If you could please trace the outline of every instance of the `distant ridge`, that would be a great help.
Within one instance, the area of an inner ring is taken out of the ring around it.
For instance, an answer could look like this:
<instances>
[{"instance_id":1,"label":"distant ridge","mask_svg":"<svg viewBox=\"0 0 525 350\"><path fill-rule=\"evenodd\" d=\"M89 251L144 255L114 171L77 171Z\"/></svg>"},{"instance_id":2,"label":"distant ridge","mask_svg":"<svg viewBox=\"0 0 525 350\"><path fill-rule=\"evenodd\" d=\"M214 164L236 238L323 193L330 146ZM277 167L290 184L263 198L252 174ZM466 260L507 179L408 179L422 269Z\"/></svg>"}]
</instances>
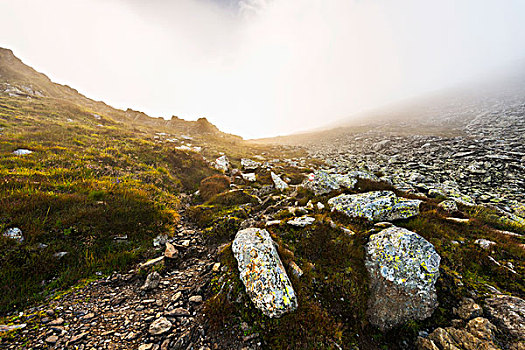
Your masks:
<instances>
[{"instance_id":1,"label":"distant ridge","mask_svg":"<svg viewBox=\"0 0 525 350\"><path fill-rule=\"evenodd\" d=\"M240 140L239 136L223 133L205 118L200 118L195 121L189 121L176 117L169 120L161 118L153 118L142 112L129 109L125 111L114 108L101 101L95 101L81 94L76 90L66 85L54 83L44 74L39 72L23 63L20 59L16 57L10 49L0 48L0 93L5 93L14 96L29 98L50 98L64 100L84 107L95 113L110 117L116 121L126 123L168 127L175 131L190 134L206 134L221 138L230 138Z\"/></svg>"}]
</instances>

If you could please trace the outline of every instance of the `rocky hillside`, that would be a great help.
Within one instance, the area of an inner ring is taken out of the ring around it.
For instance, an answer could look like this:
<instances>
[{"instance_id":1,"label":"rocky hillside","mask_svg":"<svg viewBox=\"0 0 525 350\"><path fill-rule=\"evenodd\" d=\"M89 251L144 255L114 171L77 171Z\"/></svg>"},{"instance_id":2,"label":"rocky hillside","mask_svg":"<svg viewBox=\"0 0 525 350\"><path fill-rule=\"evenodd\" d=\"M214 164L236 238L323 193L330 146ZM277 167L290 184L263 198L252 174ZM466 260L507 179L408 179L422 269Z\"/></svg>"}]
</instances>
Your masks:
<instances>
[{"instance_id":1,"label":"rocky hillside","mask_svg":"<svg viewBox=\"0 0 525 350\"><path fill-rule=\"evenodd\" d=\"M513 170L521 164L522 134L509 132L521 129L519 108L498 125L481 117L459 136L398 135L380 130L356 130L302 146L259 145L222 133L204 119L195 122L158 120L136 111L120 111L77 94L67 87L56 86L3 50L0 64L4 88L0 95L0 172L0 266L1 290L0 347L8 349L369 349L523 349L525 345L525 217L521 173ZM496 166L478 174L465 172L480 155ZM465 134L469 129L481 134L486 126L494 139L482 143L480 134ZM484 186L474 176L491 177Z\"/></svg>"}]
</instances>

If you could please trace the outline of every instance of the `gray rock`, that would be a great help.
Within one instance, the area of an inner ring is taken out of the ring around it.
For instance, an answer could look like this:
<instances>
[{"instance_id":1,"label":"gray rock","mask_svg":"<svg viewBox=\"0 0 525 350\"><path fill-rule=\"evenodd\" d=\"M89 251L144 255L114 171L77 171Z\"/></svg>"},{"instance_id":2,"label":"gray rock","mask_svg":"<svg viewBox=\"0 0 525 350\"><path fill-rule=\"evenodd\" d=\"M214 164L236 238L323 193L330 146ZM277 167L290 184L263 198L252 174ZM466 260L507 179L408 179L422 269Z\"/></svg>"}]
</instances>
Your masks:
<instances>
[{"instance_id":1,"label":"gray rock","mask_svg":"<svg viewBox=\"0 0 525 350\"><path fill-rule=\"evenodd\" d=\"M288 277L272 240L268 232L264 229L252 228L248 228L238 232L232 245L232 249L235 257L238 263L240 277L244 284L247 292L255 306L263 312L267 317L279 317L288 312L294 311L298 304L294 289Z\"/></svg>"},{"instance_id":2,"label":"gray rock","mask_svg":"<svg viewBox=\"0 0 525 350\"><path fill-rule=\"evenodd\" d=\"M306 216L302 216L304 217L295 218L288 221L286 222L290 225L298 227L305 227L305 226L313 224L315 222L315 218L310 217Z\"/></svg>"},{"instance_id":3,"label":"gray rock","mask_svg":"<svg viewBox=\"0 0 525 350\"><path fill-rule=\"evenodd\" d=\"M251 182L255 182L256 180L256 174L254 173L242 173L241 175L243 179L243 180Z\"/></svg>"},{"instance_id":4,"label":"gray rock","mask_svg":"<svg viewBox=\"0 0 525 350\"><path fill-rule=\"evenodd\" d=\"M226 156L224 155L218 158L217 158L213 164L214 167L218 170L223 171L221 172L226 172L229 170L230 166L230 164Z\"/></svg>"},{"instance_id":5,"label":"gray rock","mask_svg":"<svg viewBox=\"0 0 525 350\"><path fill-rule=\"evenodd\" d=\"M143 290L151 290L157 288L160 282L161 277L160 276L157 271L149 273L144 284L141 288Z\"/></svg>"},{"instance_id":6,"label":"gray rock","mask_svg":"<svg viewBox=\"0 0 525 350\"><path fill-rule=\"evenodd\" d=\"M438 207L442 208L444 210L448 213L452 213L459 210L458 209L456 202L453 200L445 200L438 204Z\"/></svg>"},{"instance_id":7,"label":"gray rock","mask_svg":"<svg viewBox=\"0 0 525 350\"><path fill-rule=\"evenodd\" d=\"M250 159L242 158L241 161L241 165L244 170L254 170L258 169L261 165L261 163Z\"/></svg>"},{"instance_id":8,"label":"gray rock","mask_svg":"<svg viewBox=\"0 0 525 350\"><path fill-rule=\"evenodd\" d=\"M386 221L409 218L419 214L419 210L420 200L410 200L398 197L392 191L374 191L372 192L349 195L342 194L329 200L328 203L332 211L339 211L351 217L358 217L365 218L372 221Z\"/></svg>"},{"instance_id":9,"label":"gray rock","mask_svg":"<svg viewBox=\"0 0 525 350\"><path fill-rule=\"evenodd\" d=\"M474 243L478 245L485 250L490 248L491 246L497 244L494 242L489 240L483 239L476 239Z\"/></svg>"},{"instance_id":10,"label":"gray rock","mask_svg":"<svg viewBox=\"0 0 525 350\"><path fill-rule=\"evenodd\" d=\"M70 253L67 252L57 252L53 254L55 256L53 257L59 258L59 259L64 257Z\"/></svg>"},{"instance_id":11,"label":"gray rock","mask_svg":"<svg viewBox=\"0 0 525 350\"><path fill-rule=\"evenodd\" d=\"M18 155L27 155L33 153L33 151L26 149L18 149L14 151L13 150L13 154Z\"/></svg>"},{"instance_id":12,"label":"gray rock","mask_svg":"<svg viewBox=\"0 0 525 350\"><path fill-rule=\"evenodd\" d=\"M333 174L322 170L318 170L311 174L309 176L302 185L304 187L312 191L316 196L326 194L339 189L343 188L347 188L352 189L357 182L356 178L350 175Z\"/></svg>"},{"instance_id":13,"label":"gray rock","mask_svg":"<svg viewBox=\"0 0 525 350\"><path fill-rule=\"evenodd\" d=\"M10 228L6 230L3 234L4 237L15 240L20 243L21 243L24 241L24 237L20 228L16 227L14 228Z\"/></svg>"},{"instance_id":14,"label":"gray rock","mask_svg":"<svg viewBox=\"0 0 525 350\"><path fill-rule=\"evenodd\" d=\"M273 172L271 172L271 177L274 184L275 188L282 191L282 190L286 190L289 187L287 183L286 183L277 175Z\"/></svg>"},{"instance_id":15,"label":"gray rock","mask_svg":"<svg viewBox=\"0 0 525 350\"><path fill-rule=\"evenodd\" d=\"M416 233L394 226L371 236L366 248L366 258L365 265L370 277L370 296L368 306L368 315L370 322L384 331L410 320L421 320L430 316L438 304L435 288L435 283L439 275L440 257L430 243Z\"/></svg>"}]
</instances>

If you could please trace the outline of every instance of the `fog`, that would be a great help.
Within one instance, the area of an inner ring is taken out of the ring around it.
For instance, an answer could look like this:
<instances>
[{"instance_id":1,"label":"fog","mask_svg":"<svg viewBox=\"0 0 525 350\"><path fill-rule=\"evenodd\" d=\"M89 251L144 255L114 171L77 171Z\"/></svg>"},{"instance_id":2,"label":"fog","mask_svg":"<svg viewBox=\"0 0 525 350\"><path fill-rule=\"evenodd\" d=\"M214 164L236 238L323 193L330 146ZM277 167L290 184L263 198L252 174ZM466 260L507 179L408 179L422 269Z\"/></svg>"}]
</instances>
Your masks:
<instances>
[{"instance_id":1,"label":"fog","mask_svg":"<svg viewBox=\"0 0 525 350\"><path fill-rule=\"evenodd\" d=\"M248 138L278 135L320 127L361 111L447 87L499 69L525 57L525 1L521 0L373 0L148 0L32 0L0 0L0 46L9 48L27 64L46 74L54 81L72 86L91 98L104 101L118 108L131 108L145 112L152 116L169 118L174 115L187 119L207 118L222 130Z\"/></svg>"}]
</instances>

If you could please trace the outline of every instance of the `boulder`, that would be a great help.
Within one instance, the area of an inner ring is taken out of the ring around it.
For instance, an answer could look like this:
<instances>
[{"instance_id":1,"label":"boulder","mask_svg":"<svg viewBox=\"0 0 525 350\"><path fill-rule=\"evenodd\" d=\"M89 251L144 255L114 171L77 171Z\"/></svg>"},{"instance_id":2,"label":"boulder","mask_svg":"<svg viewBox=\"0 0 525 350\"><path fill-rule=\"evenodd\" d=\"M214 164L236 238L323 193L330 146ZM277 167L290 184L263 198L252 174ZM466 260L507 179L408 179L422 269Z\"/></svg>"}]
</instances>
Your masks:
<instances>
[{"instance_id":1,"label":"boulder","mask_svg":"<svg viewBox=\"0 0 525 350\"><path fill-rule=\"evenodd\" d=\"M271 177L273 182L276 189L280 190L284 190L288 188L289 187L287 183L283 181L280 177L273 172L271 172Z\"/></svg>"},{"instance_id":2,"label":"boulder","mask_svg":"<svg viewBox=\"0 0 525 350\"><path fill-rule=\"evenodd\" d=\"M224 155L215 160L213 164L214 167L218 170L223 171L221 172L226 172L229 170L230 166L230 164L226 156Z\"/></svg>"},{"instance_id":3,"label":"boulder","mask_svg":"<svg viewBox=\"0 0 525 350\"><path fill-rule=\"evenodd\" d=\"M370 295L367 314L370 322L384 331L410 320L422 320L430 316L438 304L435 288L435 283L439 275L440 257L435 250L433 245L417 234L406 229L393 226L371 236L366 248L366 256L365 265L370 278Z\"/></svg>"},{"instance_id":4,"label":"boulder","mask_svg":"<svg viewBox=\"0 0 525 350\"><path fill-rule=\"evenodd\" d=\"M311 174L309 176L302 185L304 187L312 191L317 196L329 193L335 190L341 189L342 187L352 189L357 182L356 178L348 175L334 174L322 170L318 170Z\"/></svg>"},{"instance_id":5,"label":"boulder","mask_svg":"<svg viewBox=\"0 0 525 350\"><path fill-rule=\"evenodd\" d=\"M232 250L237 261L240 277L244 284L247 292L255 306L263 312L267 317L279 317L288 312L295 310L298 304L294 290L272 240L269 234L265 229L251 228L247 228L238 232L232 245Z\"/></svg>"},{"instance_id":6,"label":"boulder","mask_svg":"<svg viewBox=\"0 0 525 350\"><path fill-rule=\"evenodd\" d=\"M244 170L254 170L258 169L261 165L261 163L250 159L242 158L241 161L241 165Z\"/></svg>"},{"instance_id":7,"label":"boulder","mask_svg":"<svg viewBox=\"0 0 525 350\"><path fill-rule=\"evenodd\" d=\"M339 211L351 217L356 217L365 218L372 221L386 221L409 218L419 214L419 210L420 200L411 200L398 197L391 191L374 191L370 192L351 195L343 194L330 199L328 203L332 211Z\"/></svg>"}]
</instances>

